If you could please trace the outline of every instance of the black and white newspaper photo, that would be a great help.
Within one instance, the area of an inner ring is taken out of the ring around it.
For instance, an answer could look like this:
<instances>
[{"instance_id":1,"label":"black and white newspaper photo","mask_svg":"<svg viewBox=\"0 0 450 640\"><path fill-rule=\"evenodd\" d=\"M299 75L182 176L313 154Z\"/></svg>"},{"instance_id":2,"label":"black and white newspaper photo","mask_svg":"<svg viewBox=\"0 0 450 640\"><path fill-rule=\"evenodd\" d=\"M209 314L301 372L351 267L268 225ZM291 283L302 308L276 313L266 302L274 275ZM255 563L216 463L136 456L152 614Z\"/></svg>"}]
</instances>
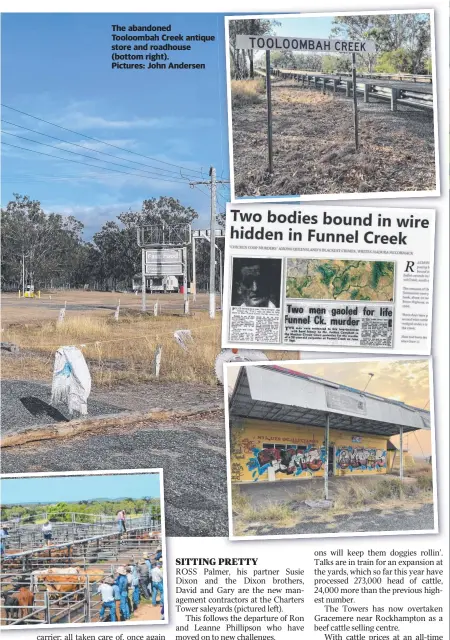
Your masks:
<instances>
[{"instance_id":1,"label":"black and white newspaper photo","mask_svg":"<svg viewBox=\"0 0 450 640\"><path fill-rule=\"evenodd\" d=\"M348 351L357 349L369 353L429 354L431 346L435 212L431 210L300 206L285 204L232 204L227 205L223 327L223 347L247 348L253 345L281 350Z\"/></svg>"},{"instance_id":2,"label":"black and white newspaper photo","mask_svg":"<svg viewBox=\"0 0 450 640\"><path fill-rule=\"evenodd\" d=\"M449 403L450 1L372 0L288 0L279 6L269 0L168 1L161 7L138 0L66 0L3 0L0 12L0 242L0 632L12 640L449 640Z\"/></svg>"}]
</instances>

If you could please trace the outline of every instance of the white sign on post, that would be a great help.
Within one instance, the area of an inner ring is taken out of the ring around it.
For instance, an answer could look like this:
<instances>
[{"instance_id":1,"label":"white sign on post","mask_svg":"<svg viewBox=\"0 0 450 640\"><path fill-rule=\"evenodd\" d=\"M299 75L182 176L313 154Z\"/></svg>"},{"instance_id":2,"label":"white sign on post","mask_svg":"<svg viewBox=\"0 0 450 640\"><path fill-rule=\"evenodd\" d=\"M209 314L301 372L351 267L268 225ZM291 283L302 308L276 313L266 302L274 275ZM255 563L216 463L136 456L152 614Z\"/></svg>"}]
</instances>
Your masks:
<instances>
[{"instance_id":1,"label":"white sign on post","mask_svg":"<svg viewBox=\"0 0 450 640\"><path fill-rule=\"evenodd\" d=\"M182 249L176 248L156 248L145 250L145 274L151 276L160 276L173 275L177 276L183 274Z\"/></svg>"},{"instance_id":2,"label":"white sign on post","mask_svg":"<svg viewBox=\"0 0 450 640\"><path fill-rule=\"evenodd\" d=\"M364 53L376 53L376 48L375 41L369 40L361 41L357 41L334 39L323 39L299 37L289 37L265 35L236 35L236 48L241 49L249 49L278 50L317 53L334 53L341 54Z\"/></svg>"}]
</instances>

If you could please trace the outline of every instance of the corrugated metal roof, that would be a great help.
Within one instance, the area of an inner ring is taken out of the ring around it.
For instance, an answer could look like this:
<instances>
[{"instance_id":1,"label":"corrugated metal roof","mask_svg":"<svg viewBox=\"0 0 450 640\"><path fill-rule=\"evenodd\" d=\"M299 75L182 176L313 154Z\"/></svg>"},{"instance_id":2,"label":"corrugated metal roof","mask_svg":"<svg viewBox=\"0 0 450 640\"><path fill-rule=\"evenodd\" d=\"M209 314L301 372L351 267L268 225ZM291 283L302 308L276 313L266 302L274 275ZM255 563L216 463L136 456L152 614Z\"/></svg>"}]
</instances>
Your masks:
<instances>
[{"instance_id":1,"label":"corrugated metal roof","mask_svg":"<svg viewBox=\"0 0 450 640\"><path fill-rule=\"evenodd\" d=\"M230 418L249 418L270 421L319 426L325 426L327 413L330 417L330 427L334 429L364 432L388 437L398 433L401 425L404 432L420 429L430 429L430 413L400 402L365 392L319 378L287 369L276 365L248 365L242 367L230 403Z\"/></svg>"}]
</instances>

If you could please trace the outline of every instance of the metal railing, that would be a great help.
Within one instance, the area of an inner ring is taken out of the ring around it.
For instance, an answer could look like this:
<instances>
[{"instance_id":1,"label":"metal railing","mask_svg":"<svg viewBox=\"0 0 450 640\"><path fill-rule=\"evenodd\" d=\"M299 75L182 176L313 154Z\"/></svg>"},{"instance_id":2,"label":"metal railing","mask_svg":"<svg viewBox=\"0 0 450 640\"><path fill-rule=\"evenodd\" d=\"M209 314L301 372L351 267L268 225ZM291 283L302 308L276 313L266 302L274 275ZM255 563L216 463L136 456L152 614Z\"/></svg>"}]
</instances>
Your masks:
<instances>
[{"instance_id":1,"label":"metal railing","mask_svg":"<svg viewBox=\"0 0 450 640\"><path fill-rule=\"evenodd\" d=\"M52 523L52 542L60 543L83 539L87 537L109 533L117 532L117 523L114 516L111 520L100 521L102 520L91 523L87 523L79 521L74 517L71 522L60 522ZM13 528L8 529L8 535L5 541L9 548L26 550L36 548L43 543L42 525L31 524L27 525L18 525ZM150 527L154 530L160 530L160 516L152 513L147 513L134 518L129 518L128 523L132 523L133 528L142 527Z\"/></svg>"},{"instance_id":2,"label":"metal railing","mask_svg":"<svg viewBox=\"0 0 450 640\"><path fill-rule=\"evenodd\" d=\"M35 595L32 612L16 619L17 614L31 607L24 606L3 606L1 620L1 624L44 624L64 622L91 622L96 620L101 606L101 599L94 588L102 577L114 574L118 565L134 564L142 558L144 551L151 556L161 545L160 532L155 530L152 522L146 526L129 529L125 534L111 533L94 536L57 545L22 551L3 557L2 568L3 572L0 576L2 594L8 593L11 597L17 594L21 586L30 588ZM85 575L85 583L81 588L79 572L69 574L72 578L66 582L58 580L58 585L74 585L75 589L55 599L51 598L37 572L50 568L54 569L75 568L82 570L90 570L90 577ZM15 616L4 615L7 611ZM75 596L77 601L72 602Z\"/></svg>"},{"instance_id":3,"label":"metal railing","mask_svg":"<svg viewBox=\"0 0 450 640\"><path fill-rule=\"evenodd\" d=\"M385 80L374 82L359 76L356 83L356 93L363 96L364 102L368 103L371 98L389 102L392 111L397 111L398 104L426 111L432 111L434 106L433 101L433 89L431 83L417 83L401 81L393 81ZM346 98L353 95L353 84L350 78L345 77L345 74L333 75L313 72L309 73L278 69L274 69L272 75L276 77L288 78L296 82L301 83L302 87L320 89L325 93L327 88L335 92L345 92ZM265 72L259 70L258 75L265 76Z\"/></svg>"}]
</instances>

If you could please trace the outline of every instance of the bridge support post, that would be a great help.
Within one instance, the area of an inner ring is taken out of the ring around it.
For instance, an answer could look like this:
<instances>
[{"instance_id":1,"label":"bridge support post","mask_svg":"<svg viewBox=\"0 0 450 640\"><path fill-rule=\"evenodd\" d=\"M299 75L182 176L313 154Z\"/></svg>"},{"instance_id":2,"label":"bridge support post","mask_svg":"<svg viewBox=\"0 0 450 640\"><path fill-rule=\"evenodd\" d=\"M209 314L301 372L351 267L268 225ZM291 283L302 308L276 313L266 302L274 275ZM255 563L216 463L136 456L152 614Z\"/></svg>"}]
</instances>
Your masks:
<instances>
[{"instance_id":1,"label":"bridge support post","mask_svg":"<svg viewBox=\"0 0 450 640\"><path fill-rule=\"evenodd\" d=\"M314 88L317 89L317 83L318 81L317 76L314 76L313 80L314 82Z\"/></svg>"},{"instance_id":2,"label":"bridge support post","mask_svg":"<svg viewBox=\"0 0 450 640\"><path fill-rule=\"evenodd\" d=\"M334 93L337 93L337 89L339 82L337 79L334 79L333 82L333 87Z\"/></svg>"}]
</instances>

